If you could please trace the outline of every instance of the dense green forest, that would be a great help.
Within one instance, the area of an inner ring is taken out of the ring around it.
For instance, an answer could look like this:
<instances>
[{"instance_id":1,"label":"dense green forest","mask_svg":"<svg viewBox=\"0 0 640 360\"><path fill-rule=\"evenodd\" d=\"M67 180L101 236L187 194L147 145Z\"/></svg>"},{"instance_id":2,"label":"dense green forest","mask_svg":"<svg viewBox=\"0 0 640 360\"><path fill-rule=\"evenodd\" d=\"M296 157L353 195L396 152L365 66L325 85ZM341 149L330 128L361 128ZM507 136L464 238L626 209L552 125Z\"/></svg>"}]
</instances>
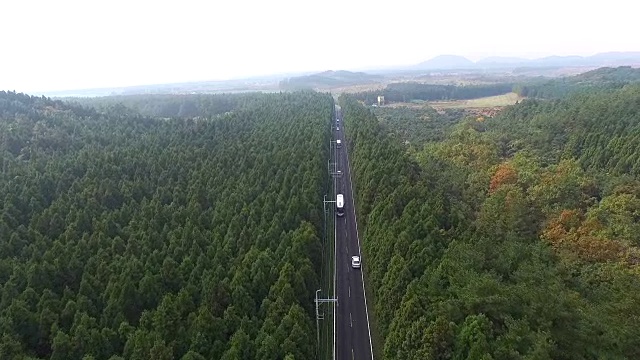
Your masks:
<instances>
[{"instance_id":1,"label":"dense green forest","mask_svg":"<svg viewBox=\"0 0 640 360\"><path fill-rule=\"evenodd\" d=\"M460 109L446 109L441 113L430 107L419 108L399 107L377 107L372 109L384 130L406 144L413 146L421 146L427 141L431 141L444 140L447 135L464 114L464 110Z\"/></svg>"},{"instance_id":2,"label":"dense green forest","mask_svg":"<svg viewBox=\"0 0 640 360\"><path fill-rule=\"evenodd\" d=\"M526 100L483 122L464 118L443 138L426 139L422 145L408 147L388 132L390 118L381 123L371 111L349 96L340 98L350 148L365 261L365 270L376 320L383 343L379 345L386 359L640 359L640 328L636 325L640 319L640 182L638 178L640 131L640 86L627 86L617 90L595 91L552 101ZM413 121L419 132L429 131L424 121Z\"/></svg>"},{"instance_id":3,"label":"dense green forest","mask_svg":"<svg viewBox=\"0 0 640 360\"><path fill-rule=\"evenodd\" d=\"M313 294L320 279L322 198L328 182L325 166L333 99L317 93L197 97L200 118L158 119L136 114L132 107L110 106L100 110L10 92L0 92L0 149L2 156L0 183L0 359L310 359L314 357ZM156 99L131 101L141 104L156 104ZM219 99L231 105L219 108Z\"/></svg>"},{"instance_id":4,"label":"dense green forest","mask_svg":"<svg viewBox=\"0 0 640 360\"><path fill-rule=\"evenodd\" d=\"M352 95L356 99L360 100L369 105L376 103L378 95L384 95L386 102L409 102L413 100L423 100L427 101L446 100L454 100L471 99L504 94L512 92L513 84L509 83L504 83L480 85L469 85L463 86L427 84L415 82L402 82L388 84L382 91L369 91L357 93Z\"/></svg>"}]
</instances>

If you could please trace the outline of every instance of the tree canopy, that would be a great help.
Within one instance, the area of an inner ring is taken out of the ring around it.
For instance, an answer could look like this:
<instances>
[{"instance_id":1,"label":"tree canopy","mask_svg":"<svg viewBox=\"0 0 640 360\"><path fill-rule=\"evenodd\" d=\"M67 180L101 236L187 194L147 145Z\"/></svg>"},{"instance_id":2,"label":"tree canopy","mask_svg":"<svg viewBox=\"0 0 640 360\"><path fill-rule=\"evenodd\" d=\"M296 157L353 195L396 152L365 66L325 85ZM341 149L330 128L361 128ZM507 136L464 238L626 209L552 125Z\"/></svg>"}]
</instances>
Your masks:
<instances>
[{"instance_id":1,"label":"tree canopy","mask_svg":"<svg viewBox=\"0 0 640 360\"><path fill-rule=\"evenodd\" d=\"M14 93L0 92L0 152L2 156L0 183L0 357L10 359L308 359L314 357L313 297L320 271L322 197L329 183L325 169L333 104L331 96L313 93L197 97L189 100L200 104L196 116L148 117L135 109L112 106L92 108ZM233 105L221 110L216 105L221 98ZM153 104L155 100L141 100L140 104Z\"/></svg>"}]
</instances>

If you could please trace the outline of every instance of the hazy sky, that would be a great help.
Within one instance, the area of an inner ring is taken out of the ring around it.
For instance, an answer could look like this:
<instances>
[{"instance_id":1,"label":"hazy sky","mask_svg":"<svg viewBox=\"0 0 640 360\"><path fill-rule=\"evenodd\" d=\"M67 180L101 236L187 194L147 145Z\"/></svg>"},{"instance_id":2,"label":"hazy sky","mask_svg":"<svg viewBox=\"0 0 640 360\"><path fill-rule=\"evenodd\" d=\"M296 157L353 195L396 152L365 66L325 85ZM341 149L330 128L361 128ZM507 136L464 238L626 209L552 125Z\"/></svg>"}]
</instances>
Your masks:
<instances>
[{"instance_id":1,"label":"hazy sky","mask_svg":"<svg viewBox=\"0 0 640 360\"><path fill-rule=\"evenodd\" d=\"M591 55L599 51L640 51L637 23L637 5L629 0L588 1L540 0L533 2L498 0L390 0L386 1L340 0L311 1L297 0L212 0L208 1L116 0L101 1L85 0L5 0L0 8L1 39L0 44L0 89L28 92L223 79L288 72L354 69L418 63L440 54L464 55L475 61L487 55L537 57L552 55Z\"/></svg>"}]
</instances>

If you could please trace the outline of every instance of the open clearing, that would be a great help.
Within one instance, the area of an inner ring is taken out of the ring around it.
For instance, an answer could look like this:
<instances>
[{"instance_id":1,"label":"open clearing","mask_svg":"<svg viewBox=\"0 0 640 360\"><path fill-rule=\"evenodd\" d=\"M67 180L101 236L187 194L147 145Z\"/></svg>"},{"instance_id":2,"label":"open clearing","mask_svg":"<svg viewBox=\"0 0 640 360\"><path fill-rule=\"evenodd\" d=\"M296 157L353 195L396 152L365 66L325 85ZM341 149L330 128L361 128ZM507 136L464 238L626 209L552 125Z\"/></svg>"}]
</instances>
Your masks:
<instances>
[{"instance_id":1,"label":"open clearing","mask_svg":"<svg viewBox=\"0 0 640 360\"><path fill-rule=\"evenodd\" d=\"M513 93L467 100L441 101L427 103L434 108L482 108L499 107L511 105L525 98Z\"/></svg>"},{"instance_id":2,"label":"open clearing","mask_svg":"<svg viewBox=\"0 0 640 360\"><path fill-rule=\"evenodd\" d=\"M439 101L427 101L417 100L410 102L391 103L384 106L386 107L401 107L418 108L431 107L437 110L452 109L475 109L498 108L514 104L525 98L513 93L508 93L508 94L465 100Z\"/></svg>"}]
</instances>

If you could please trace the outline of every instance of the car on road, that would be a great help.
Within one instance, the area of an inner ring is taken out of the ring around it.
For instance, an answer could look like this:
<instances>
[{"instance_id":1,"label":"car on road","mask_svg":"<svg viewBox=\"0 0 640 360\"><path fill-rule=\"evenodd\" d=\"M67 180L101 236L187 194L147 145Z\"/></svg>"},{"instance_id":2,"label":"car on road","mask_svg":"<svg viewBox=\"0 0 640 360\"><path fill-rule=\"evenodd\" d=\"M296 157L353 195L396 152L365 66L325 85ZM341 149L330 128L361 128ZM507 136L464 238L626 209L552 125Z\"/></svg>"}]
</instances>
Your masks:
<instances>
[{"instance_id":1,"label":"car on road","mask_svg":"<svg viewBox=\"0 0 640 360\"><path fill-rule=\"evenodd\" d=\"M337 216L341 217L342 216L344 215L344 206L345 204L344 199L344 195L342 194L337 194L336 199L336 208Z\"/></svg>"},{"instance_id":2,"label":"car on road","mask_svg":"<svg viewBox=\"0 0 640 360\"><path fill-rule=\"evenodd\" d=\"M339 131L339 127L336 127L336 131Z\"/></svg>"},{"instance_id":3,"label":"car on road","mask_svg":"<svg viewBox=\"0 0 640 360\"><path fill-rule=\"evenodd\" d=\"M352 268L360 268L361 265L360 258L359 256L352 256L351 261Z\"/></svg>"}]
</instances>

